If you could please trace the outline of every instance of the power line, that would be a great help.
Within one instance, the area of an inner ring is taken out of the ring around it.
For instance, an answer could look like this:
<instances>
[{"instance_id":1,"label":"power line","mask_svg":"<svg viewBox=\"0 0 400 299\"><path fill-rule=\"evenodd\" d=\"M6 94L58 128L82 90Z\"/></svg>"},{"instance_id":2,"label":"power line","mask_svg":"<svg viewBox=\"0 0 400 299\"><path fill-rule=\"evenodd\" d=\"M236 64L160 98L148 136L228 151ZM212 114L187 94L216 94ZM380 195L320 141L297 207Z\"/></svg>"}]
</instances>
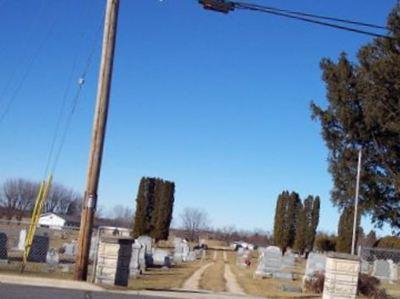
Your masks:
<instances>
[{"instance_id":1,"label":"power line","mask_svg":"<svg viewBox=\"0 0 400 299\"><path fill-rule=\"evenodd\" d=\"M368 31L336 24L326 22L300 16L273 10L267 8L263 8L259 6L253 6L252 4L240 3L235 3L235 8L245 9L255 11L271 14L288 18L304 21L310 23L316 24L342 30L353 32L370 36L376 37L387 38L391 39L391 37L386 35Z\"/></svg>"},{"instance_id":2,"label":"power line","mask_svg":"<svg viewBox=\"0 0 400 299\"><path fill-rule=\"evenodd\" d=\"M6 101L3 112L0 112L0 126L3 121L8 113L12 105L16 99L19 92L24 84L30 73L34 64L39 56L45 44L50 37L52 33L58 18L59 17L55 16L45 36L40 43L37 49L28 62L28 64L27 68L23 74L21 80L18 82L9 99Z\"/></svg>"},{"instance_id":3,"label":"power line","mask_svg":"<svg viewBox=\"0 0 400 299\"><path fill-rule=\"evenodd\" d=\"M71 85L73 81L75 71L79 57L80 49L77 49L70 73L68 77L67 84L62 98L62 102L60 108L57 119L54 132L50 143L48 156L44 173L44 177L47 177L50 166L53 161L53 165L51 168L51 172L53 173L55 169L57 164L63 147L65 142L66 136L70 126L72 119L72 115L73 115L77 105L86 75L90 66L91 61L94 54L98 35L101 29L101 22L99 22L98 28L94 37L92 43L90 51L79 80L79 85L78 90L72 101L71 108L70 112L67 117L65 127L54 160L52 161L57 139L60 132L62 119L65 109L69 93L71 89ZM79 39L80 41L84 40L87 36L87 32L82 32ZM86 15L89 11L89 7L88 7L84 15Z\"/></svg>"},{"instance_id":4,"label":"power line","mask_svg":"<svg viewBox=\"0 0 400 299\"><path fill-rule=\"evenodd\" d=\"M257 5L256 4L252 4L241 2L234 2L235 6L239 8L242 8L239 6L245 6L249 7L249 6L263 10L266 9L273 11L292 14L295 15L310 17L317 19L328 20L342 23L356 25L360 26L373 28L378 29L383 29L388 30L389 28L385 26L378 25L369 23L346 19L328 16L309 13L304 12L278 8L274 7Z\"/></svg>"},{"instance_id":5,"label":"power line","mask_svg":"<svg viewBox=\"0 0 400 299\"><path fill-rule=\"evenodd\" d=\"M91 48L89 54L87 58L78 82L79 85L75 95L71 103L71 108L68 114L66 119L64 128L61 134L60 141L54 157L53 162L52 160L55 148L55 145L58 135L60 129L61 119L65 106L66 101L66 97L69 93L69 84L65 93L64 96L63 102L57 122L56 127L51 144L50 150L45 170L45 178L47 175L47 173L50 169L50 173L54 173L59 161L66 139L68 133L72 122L72 119L82 92L83 86L85 82L86 76L92 63L92 60L95 53L96 48L96 44L102 27L102 22L99 22L98 28L92 42ZM81 38L85 38L85 34L82 34Z\"/></svg>"}]
</instances>

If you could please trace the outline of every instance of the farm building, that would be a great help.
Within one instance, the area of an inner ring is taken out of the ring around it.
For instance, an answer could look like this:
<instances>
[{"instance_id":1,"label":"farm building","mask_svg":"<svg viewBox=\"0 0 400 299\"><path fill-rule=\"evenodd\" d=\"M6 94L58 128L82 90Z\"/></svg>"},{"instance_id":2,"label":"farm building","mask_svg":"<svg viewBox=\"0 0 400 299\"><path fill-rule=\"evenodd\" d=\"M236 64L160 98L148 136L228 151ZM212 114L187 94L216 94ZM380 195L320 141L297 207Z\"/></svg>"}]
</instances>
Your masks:
<instances>
[{"instance_id":1,"label":"farm building","mask_svg":"<svg viewBox=\"0 0 400 299\"><path fill-rule=\"evenodd\" d=\"M54 213L45 213L40 216L38 224L41 226L45 227L54 228L60 228L64 226L66 222L66 219Z\"/></svg>"}]
</instances>

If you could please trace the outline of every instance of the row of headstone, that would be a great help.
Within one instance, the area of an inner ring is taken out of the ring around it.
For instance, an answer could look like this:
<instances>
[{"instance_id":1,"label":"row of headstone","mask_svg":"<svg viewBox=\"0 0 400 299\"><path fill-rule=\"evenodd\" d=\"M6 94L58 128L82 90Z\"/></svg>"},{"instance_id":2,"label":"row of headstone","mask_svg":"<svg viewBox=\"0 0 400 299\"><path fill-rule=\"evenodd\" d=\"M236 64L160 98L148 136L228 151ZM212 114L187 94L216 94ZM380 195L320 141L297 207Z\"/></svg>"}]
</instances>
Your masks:
<instances>
[{"instance_id":1,"label":"row of headstone","mask_svg":"<svg viewBox=\"0 0 400 299\"><path fill-rule=\"evenodd\" d=\"M372 276L382 280L395 281L399 280L398 279L398 265L396 264L391 260L383 260L379 259L374 261L372 269ZM361 266L363 272L363 269L365 272L365 263L362 261ZM363 268L363 262L364 264L364 269Z\"/></svg>"},{"instance_id":2,"label":"row of headstone","mask_svg":"<svg viewBox=\"0 0 400 299\"><path fill-rule=\"evenodd\" d=\"M259 260L257 268L255 272L255 276L260 277L271 277L279 279L292 280L293 278L293 271L295 267L295 257L293 253L289 251L282 256L282 253L279 247L274 246L270 246L266 248L259 248Z\"/></svg>"},{"instance_id":3,"label":"row of headstone","mask_svg":"<svg viewBox=\"0 0 400 299\"><path fill-rule=\"evenodd\" d=\"M188 261L189 256L190 252L190 248L188 242L184 239L176 237L174 240L174 251L173 260L175 264L180 264L180 263Z\"/></svg>"}]
</instances>

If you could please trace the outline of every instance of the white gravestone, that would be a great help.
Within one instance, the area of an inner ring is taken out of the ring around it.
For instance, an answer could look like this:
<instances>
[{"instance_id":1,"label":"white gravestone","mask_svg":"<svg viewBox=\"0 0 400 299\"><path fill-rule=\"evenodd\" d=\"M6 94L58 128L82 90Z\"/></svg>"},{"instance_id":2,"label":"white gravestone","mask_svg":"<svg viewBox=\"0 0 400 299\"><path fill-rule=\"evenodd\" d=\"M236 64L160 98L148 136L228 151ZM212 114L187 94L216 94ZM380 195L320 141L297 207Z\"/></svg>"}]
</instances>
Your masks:
<instances>
[{"instance_id":1,"label":"white gravestone","mask_svg":"<svg viewBox=\"0 0 400 299\"><path fill-rule=\"evenodd\" d=\"M133 243L132 246L132 251L130 263L129 267L130 273L130 277L136 277L140 275L141 274L140 257L140 251L142 247L143 246L137 243Z\"/></svg>"},{"instance_id":2,"label":"white gravestone","mask_svg":"<svg viewBox=\"0 0 400 299\"><path fill-rule=\"evenodd\" d=\"M360 267L360 262L358 257L350 254L334 253L329 253L326 260L325 275L323 294L323 299L355 299L357 294L357 290Z\"/></svg>"},{"instance_id":3,"label":"white gravestone","mask_svg":"<svg viewBox=\"0 0 400 299\"><path fill-rule=\"evenodd\" d=\"M17 248L20 251L24 251L25 249L25 242L27 233L26 229L22 229L19 234L19 238Z\"/></svg>"},{"instance_id":4,"label":"white gravestone","mask_svg":"<svg viewBox=\"0 0 400 299\"><path fill-rule=\"evenodd\" d=\"M326 260L326 256L322 254L312 253L310 253L307 260L306 266L305 277L307 278L311 278L315 273L319 272L323 273L325 272Z\"/></svg>"},{"instance_id":5,"label":"white gravestone","mask_svg":"<svg viewBox=\"0 0 400 299\"><path fill-rule=\"evenodd\" d=\"M167 267L167 268L171 267L171 256L169 251L167 250L155 248L153 249L152 258L152 265L156 266Z\"/></svg>"},{"instance_id":6,"label":"white gravestone","mask_svg":"<svg viewBox=\"0 0 400 299\"><path fill-rule=\"evenodd\" d=\"M142 235L144 236L139 236L136 241L140 244L144 245L146 248L146 254L151 254L152 252L153 246L152 248L153 243L153 239L149 236Z\"/></svg>"},{"instance_id":7,"label":"white gravestone","mask_svg":"<svg viewBox=\"0 0 400 299\"><path fill-rule=\"evenodd\" d=\"M271 276L276 272L279 272L281 268L282 256L282 254L280 248L275 246L269 246L263 250L262 257L260 260L255 273L256 276L266 277Z\"/></svg>"},{"instance_id":8,"label":"white gravestone","mask_svg":"<svg viewBox=\"0 0 400 299\"><path fill-rule=\"evenodd\" d=\"M52 248L47 252L46 259L46 263L47 263L49 267L49 271L54 271L56 266L59 264L59 256L57 252L54 248Z\"/></svg>"}]
</instances>

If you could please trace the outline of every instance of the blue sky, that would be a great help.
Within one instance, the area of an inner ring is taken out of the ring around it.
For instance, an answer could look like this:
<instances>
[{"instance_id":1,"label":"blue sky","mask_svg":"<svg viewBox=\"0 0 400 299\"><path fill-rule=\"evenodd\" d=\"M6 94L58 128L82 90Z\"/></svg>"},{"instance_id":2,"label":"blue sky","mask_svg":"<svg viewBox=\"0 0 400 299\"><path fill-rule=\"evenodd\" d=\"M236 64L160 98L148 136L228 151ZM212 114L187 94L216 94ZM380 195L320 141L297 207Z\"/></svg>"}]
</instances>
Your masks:
<instances>
[{"instance_id":1,"label":"blue sky","mask_svg":"<svg viewBox=\"0 0 400 299\"><path fill-rule=\"evenodd\" d=\"M143 176L155 176L176 181L175 219L179 224L179 215L184 207L198 207L207 211L214 226L232 225L245 229L272 229L276 197L284 189L297 191L304 197L309 194L320 195L322 199L320 230L336 231L338 213L330 201L331 179L327 171L327 151L321 138L319 125L310 119L309 102L313 100L324 106L326 102L319 62L322 57L336 58L343 50L353 57L361 45L369 41L368 37L253 12L239 11L224 15L202 10L194 0L121 0L120 13L109 119L99 194L99 205L109 208L117 204L133 206L139 180ZM101 35L99 29L105 2L98 0L2 0L0 4L0 114L9 100L13 99L5 118L0 124L0 182L11 177L22 177L38 180L42 178L59 109L72 72L73 81L67 98L69 104L77 88L77 81L91 52L95 48L89 71L55 175L55 180L83 192L84 188L96 88ZM383 24L395 1L319 1L305 0L293 1L260 1L256 3ZM363 227L371 229L366 218Z\"/></svg>"}]
</instances>

